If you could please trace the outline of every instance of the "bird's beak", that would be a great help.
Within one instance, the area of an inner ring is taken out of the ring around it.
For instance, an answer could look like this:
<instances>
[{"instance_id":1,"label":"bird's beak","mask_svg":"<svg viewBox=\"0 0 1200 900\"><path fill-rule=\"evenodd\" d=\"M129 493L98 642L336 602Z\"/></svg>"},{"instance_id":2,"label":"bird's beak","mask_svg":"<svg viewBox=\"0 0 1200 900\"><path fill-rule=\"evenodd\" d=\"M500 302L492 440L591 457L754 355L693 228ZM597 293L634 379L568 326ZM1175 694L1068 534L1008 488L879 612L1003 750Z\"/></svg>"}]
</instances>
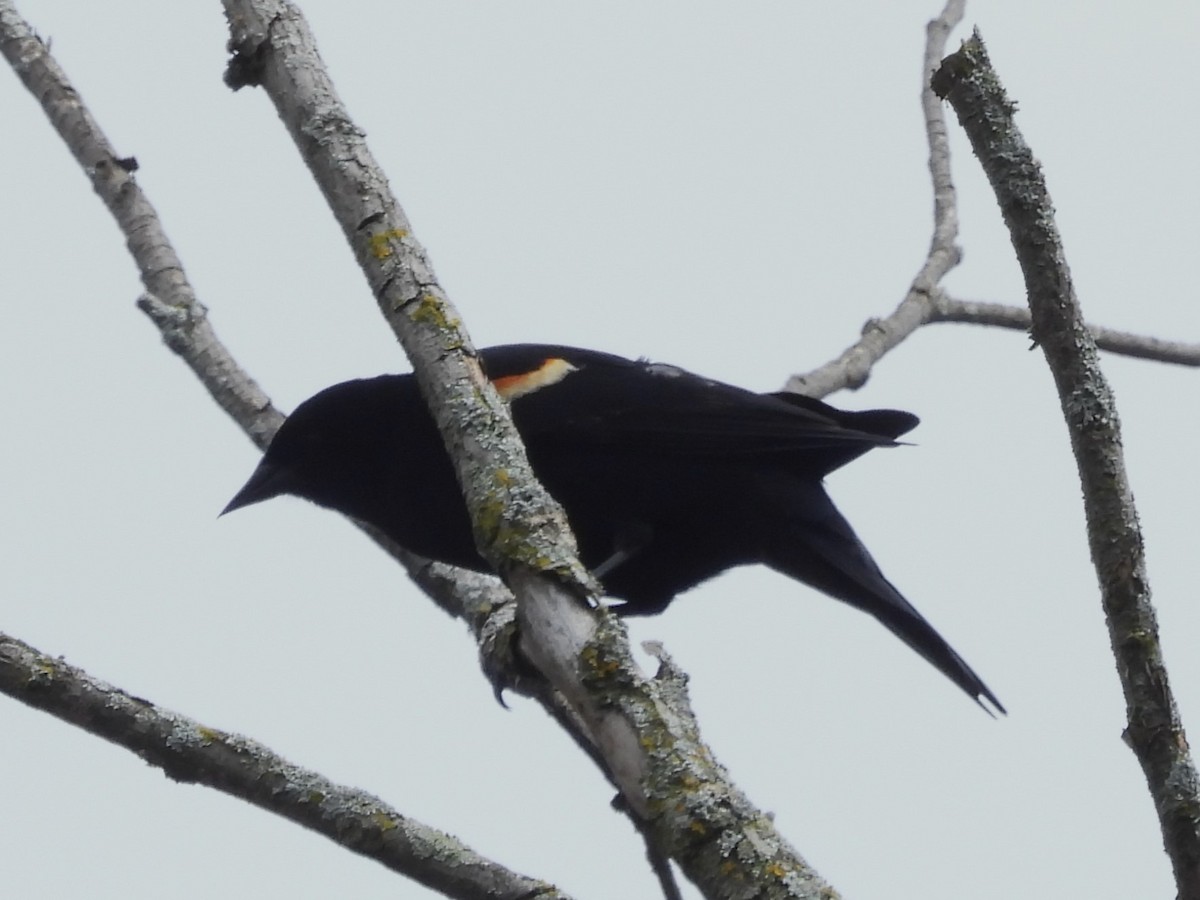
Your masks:
<instances>
[{"instance_id":1,"label":"bird's beak","mask_svg":"<svg viewBox=\"0 0 1200 900\"><path fill-rule=\"evenodd\" d=\"M240 489L219 514L221 516L233 511L280 495L288 491L287 470L263 459L244 486Z\"/></svg>"}]
</instances>

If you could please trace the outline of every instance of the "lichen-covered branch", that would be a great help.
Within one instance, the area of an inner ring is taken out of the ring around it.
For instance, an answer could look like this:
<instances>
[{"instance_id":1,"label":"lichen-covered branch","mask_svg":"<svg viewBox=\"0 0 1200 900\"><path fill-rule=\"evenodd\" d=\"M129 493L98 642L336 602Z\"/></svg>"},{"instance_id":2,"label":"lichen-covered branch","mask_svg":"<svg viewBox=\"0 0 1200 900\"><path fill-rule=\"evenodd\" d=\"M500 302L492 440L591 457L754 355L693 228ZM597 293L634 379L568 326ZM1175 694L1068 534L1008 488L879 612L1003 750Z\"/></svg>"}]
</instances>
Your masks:
<instances>
[{"instance_id":1,"label":"lichen-covered branch","mask_svg":"<svg viewBox=\"0 0 1200 900\"><path fill-rule=\"evenodd\" d=\"M763 896L833 896L775 833L768 820L726 783L699 782L690 760L712 760L694 741L696 730L689 710L671 708L672 726L689 740L674 740L669 726L657 734L659 755L692 791L692 802L671 805L673 816L661 816L656 823L658 831L683 833L688 840L676 840L686 868L694 877L724 879L726 890L713 891L712 896L735 896L756 872L771 882ZM226 410L263 445L269 442L281 418L236 365L204 365L209 357L224 354L183 278L182 271L156 220L143 216L136 220L169 255L169 266L177 278L170 284L147 280L148 293L138 303L161 330L171 348L185 358L214 396L251 396L249 402L221 402ZM535 696L606 771L608 765L588 739L578 714L544 680L516 678L506 659L511 654L512 614L511 599L495 579L461 572L416 558L382 541L386 548L405 561L415 579L447 609L466 618L479 638L486 667L504 684ZM58 94L69 99L76 117L71 126L59 130L79 156L77 142L105 145L102 135L37 38L14 14L4 22L25 43L14 56L14 65L33 76L38 68L53 72ZM656 684L637 676L638 690L651 714L642 714L649 721L662 718ZM135 182L130 178L119 183L116 190L137 195L139 207L150 209ZM603 672L617 682L623 670L608 664L616 654L609 650ZM119 223L128 229L131 221L116 208ZM181 293L166 289L173 285L186 287Z\"/></svg>"},{"instance_id":2,"label":"lichen-covered branch","mask_svg":"<svg viewBox=\"0 0 1200 900\"><path fill-rule=\"evenodd\" d=\"M533 477L522 446L502 402L483 375L463 322L440 286L425 253L358 128L353 124L318 56L315 43L298 9L287 2L225 2L230 26L232 55L225 81L232 87L261 86L270 97L349 243L384 316L412 362L415 373L455 463L481 554L501 573L515 564L554 574L581 594L594 590L595 585L576 557L574 542L561 510Z\"/></svg>"},{"instance_id":3,"label":"lichen-covered branch","mask_svg":"<svg viewBox=\"0 0 1200 900\"><path fill-rule=\"evenodd\" d=\"M100 168L92 183L122 229L148 291L137 303L158 328L167 346L184 359L213 398L261 449L267 446L284 418L218 339L189 284L181 264L153 208L132 175L133 161L123 160L115 168L107 162L116 158L114 149L47 48L7 0L0 0L0 49L26 85L40 102L59 134L89 174ZM561 699L544 681L518 678L511 664L511 608L512 596L498 579L423 559L399 546L371 528L360 526L376 543L405 566L410 576L439 606L453 616L464 618L479 641L483 667L496 686L536 697L585 752L595 753L579 722L573 720Z\"/></svg>"},{"instance_id":4,"label":"lichen-covered branch","mask_svg":"<svg viewBox=\"0 0 1200 900\"><path fill-rule=\"evenodd\" d=\"M567 895L548 883L515 873L475 853L452 835L431 828L406 817L377 798L357 789L335 784L319 774L294 765L257 742L241 736L221 732L118 689L6 635L0 633L0 691L133 752L175 781L205 785L249 802L324 835L344 846L451 898L469 900L568 900Z\"/></svg>"},{"instance_id":5,"label":"lichen-covered branch","mask_svg":"<svg viewBox=\"0 0 1200 900\"><path fill-rule=\"evenodd\" d=\"M1200 786L1163 663L1137 514L1124 463L1120 425L1113 395L1101 370L1096 343L1082 316L1042 171L1013 120L1014 112L977 32L947 59L934 76L933 88L952 105L993 188L1023 272L1031 314L1031 335L1044 353L1055 380L1083 488L1089 543L1127 709L1126 739L1142 766L1160 821L1165 847L1173 866L1180 900L1200 900Z\"/></svg>"},{"instance_id":6,"label":"lichen-covered branch","mask_svg":"<svg viewBox=\"0 0 1200 900\"><path fill-rule=\"evenodd\" d=\"M677 693L664 693L658 681L644 677L631 657L624 630L611 616L586 610L572 590L591 590L591 581L579 566L561 516L536 485L505 410L481 374L459 316L446 299L411 228L325 73L303 18L293 5L277 1L225 2L234 56L226 76L231 86L261 85L274 103L355 252L382 311L411 358L423 390L456 463L481 549L517 592L521 648L564 697L592 737L630 810L649 820L651 834L710 898L744 897L752 884L758 897L831 897L832 892L775 830L769 818L749 804L699 741L695 720Z\"/></svg>"},{"instance_id":7,"label":"lichen-covered branch","mask_svg":"<svg viewBox=\"0 0 1200 900\"><path fill-rule=\"evenodd\" d=\"M138 299L138 306L158 328L165 344L189 365L211 396L261 449L267 446L285 417L217 338L154 209L133 176L134 162L118 159L112 145L86 107L79 91L72 85L47 48L7 0L0 0L0 51L42 107L61 138L84 169L124 235L147 292ZM450 614L464 617L478 634L488 612L512 598L496 579L433 563L404 550L371 529L364 529L388 552L404 564L415 581Z\"/></svg>"}]
</instances>

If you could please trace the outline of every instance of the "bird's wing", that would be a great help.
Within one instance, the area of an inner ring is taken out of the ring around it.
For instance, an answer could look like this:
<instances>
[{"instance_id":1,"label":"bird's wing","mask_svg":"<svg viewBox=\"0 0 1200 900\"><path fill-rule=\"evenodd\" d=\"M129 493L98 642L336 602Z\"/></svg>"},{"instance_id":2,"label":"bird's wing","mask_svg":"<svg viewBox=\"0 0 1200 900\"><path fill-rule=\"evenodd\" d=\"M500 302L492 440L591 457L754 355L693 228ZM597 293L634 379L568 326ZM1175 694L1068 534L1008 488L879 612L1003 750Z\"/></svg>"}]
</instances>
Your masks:
<instances>
[{"instance_id":1,"label":"bird's wing","mask_svg":"<svg viewBox=\"0 0 1200 900\"><path fill-rule=\"evenodd\" d=\"M628 448L677 456L736 457L801 454L820 475L874 447L895 445L895 438L917 424L916 416L891 410L844 412L801 395L759 394L694 375L676 367L563 348L538 348L537 352L507 361L496 375L489 360L489 374L510 397L514 416L524 436L546 444Z\"/></svg>"}]
</instances>

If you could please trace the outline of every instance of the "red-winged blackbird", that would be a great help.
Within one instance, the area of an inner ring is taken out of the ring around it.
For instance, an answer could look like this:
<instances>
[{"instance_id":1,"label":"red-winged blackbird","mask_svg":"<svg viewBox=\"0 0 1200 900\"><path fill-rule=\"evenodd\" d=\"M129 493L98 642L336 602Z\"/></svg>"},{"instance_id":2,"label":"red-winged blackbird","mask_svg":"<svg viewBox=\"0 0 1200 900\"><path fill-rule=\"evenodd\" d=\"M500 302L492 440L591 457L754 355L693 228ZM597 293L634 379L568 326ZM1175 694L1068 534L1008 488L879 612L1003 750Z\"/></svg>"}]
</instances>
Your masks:
<instances>
[{"instance_id":1,"label":"red-winged blackbird","mask_svg":"<svg viewBox=\"0 0 1200 900\"><path fill-rule=\"evenodd\" d=\"M823 477L875 447L890 446L919 422L914 415L894 410L844 411L793 393L759 394L703 378L671 366L563 346L514 344L480 351L484 369L510 407L537 477L566 510L582 558L627 615L660 613L676 595L731 567L759 562L873 615L971 696L1004 708L978 676L889 582L823 490ZM478 553L450 459L412 375L388 375L334 385L302 403L283 424L251 478L223 512L291 493L375 526L403 546L423 556L475 570L489 569Z\"/></svg>"}]
</instances>

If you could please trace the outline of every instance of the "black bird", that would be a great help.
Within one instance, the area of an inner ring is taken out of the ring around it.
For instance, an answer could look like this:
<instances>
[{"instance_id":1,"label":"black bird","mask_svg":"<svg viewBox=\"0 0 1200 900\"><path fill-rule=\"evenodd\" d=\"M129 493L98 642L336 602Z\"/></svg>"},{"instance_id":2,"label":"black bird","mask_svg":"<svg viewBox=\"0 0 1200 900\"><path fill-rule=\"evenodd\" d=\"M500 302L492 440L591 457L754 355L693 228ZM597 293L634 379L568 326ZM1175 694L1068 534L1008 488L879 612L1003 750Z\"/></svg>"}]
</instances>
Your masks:
<instances>
[{"instance_id":1,"label":"black bird","mask_svg":"<svg viewBox=\"0 0 1200 900\"><path fill-rule=\"evenodd\" d=\"M794 393L759 394L700 377L672 366L568 347L530 344L482 349L483 368L509 406L537 477L566 510L584 564L593 570L624 615L658 614L678 594L731 567L759 562L872 615L978 702L984 697L1003 713L1003 706L977 675L887 579L824 491L823 477L875 447L890 446L919 422L914 415L894 410L844 411ZM282 425L254 473L223 513L283 494L297 495L375 526L403 546L423 556L475 570L489 570L478 552L451 462L412 375L388 375L334 385L302 403Z\"/></svg>"}]
</instances>

